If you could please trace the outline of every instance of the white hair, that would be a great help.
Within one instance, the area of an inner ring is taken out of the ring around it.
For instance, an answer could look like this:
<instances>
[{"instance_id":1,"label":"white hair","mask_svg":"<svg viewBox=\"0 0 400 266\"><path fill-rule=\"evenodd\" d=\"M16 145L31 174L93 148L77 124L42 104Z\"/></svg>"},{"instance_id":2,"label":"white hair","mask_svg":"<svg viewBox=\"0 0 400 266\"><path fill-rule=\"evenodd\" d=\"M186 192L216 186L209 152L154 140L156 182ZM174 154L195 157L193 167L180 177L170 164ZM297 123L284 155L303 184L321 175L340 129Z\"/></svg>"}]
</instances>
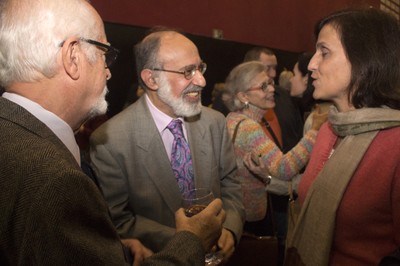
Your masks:
<instances>
[{"instance_id":1,"label":"white hair","mask_svg":"<svg viewBox=\"0 0 400 266\"><path fill-rule=\"evenodd\" d=\"M51 78L56 74L57 68L56 60L63 41L72 36L97 39L100 35L99 28L96 24L97 20L86 0L1 0L0 13L0 85L6 88L14 82L32 82L43 77ZM87 45L87 54L89 61L95 62L95 50Z\"/></svg>"}]
</instances>

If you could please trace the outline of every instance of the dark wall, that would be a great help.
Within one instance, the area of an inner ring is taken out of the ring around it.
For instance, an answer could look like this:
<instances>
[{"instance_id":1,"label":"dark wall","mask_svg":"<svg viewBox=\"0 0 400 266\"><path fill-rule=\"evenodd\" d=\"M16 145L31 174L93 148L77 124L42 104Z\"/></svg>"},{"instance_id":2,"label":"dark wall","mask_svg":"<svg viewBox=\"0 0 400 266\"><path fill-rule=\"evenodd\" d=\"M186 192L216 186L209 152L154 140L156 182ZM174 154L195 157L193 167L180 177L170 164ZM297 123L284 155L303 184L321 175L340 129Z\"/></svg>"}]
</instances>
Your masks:
<instances>
[{"instance_id":1,"label":"dark wall","mask_svg":"<svg viewBox=\"0 0 400 266\"><path fill-rule=\"evenodd\" d=\"M241 62L246 51L256 45L274 48L278 58L278 73L285 67L291 70L297 58L297 53L314 50L313 28L316 21L332 11L349 7L366 6L372 6L379 7L380 0L343 0L327 1L305 0L281 0L277 1L269 0L209 0L195 1L173 0L90 0L104 21L109 41L122 52L117 64L112 68L113 78L108 82L110 90L108 97L110 104L109 114L113 115L121 111L125 102L135 100L135 90L137 82L132 48L144 35L146 29L158 24L180 29L184 32L191 33L187 36L198 46L201 57L209 65L205 75L207 86L203 93L203 104L208 106L213 85L217 82L223 82L231 69L236 65ZM211 38L214 27L223 30L223 40Z\"/></svg>"},{"instance_id":2,"label":"dark wall","mask_svg":"<svg viewBox=\"0 0 400 266\"><path fill-rule=\"evenodd\" d=\"M287 51L298 52L314 49L313 28L316 21L335 10L358 6L372 6L379 7L380 0L336 0L332 1L304 0L205 0L198 1L174 0L91 0L92 4L98 11L104 21L143 27L151 27L155 25L162 25L182 29L182 31L187 32L201 36L212 37L212 32L214 28L223 30L223 38L228 40L275 48Z\"/></svg>"},{"instance_id":3,"label":"dark wall","mask_svg":"<svg viewBox=\"0 0 400 266\"><path fill-rule=\"evenodd\" d=\"M107 97L110 104L109 111L109 115L112 116L121 111L126 103L136 100L137 77L135 67L133 51L133 46L143 38L148 28L130 26L112 23L105 23L105 27L108 40L112 45L121 51L120 55L116 63L111 67L112 77L108 84L110 92ZM251 49L255 45L223 40L190 34L185 35L197 45L201 57L207 64L207 69L205 76L207 83L206 88L204 89L202 97L204 105L209 105L211 101L211 92L215 83L224 82L228 74L233 67L242 62L244 55L247 50ZM297 53L283 51L274 49L278 59L278 74L285 67L291 70L297 59Z\"/></svg>"}]
</instances>

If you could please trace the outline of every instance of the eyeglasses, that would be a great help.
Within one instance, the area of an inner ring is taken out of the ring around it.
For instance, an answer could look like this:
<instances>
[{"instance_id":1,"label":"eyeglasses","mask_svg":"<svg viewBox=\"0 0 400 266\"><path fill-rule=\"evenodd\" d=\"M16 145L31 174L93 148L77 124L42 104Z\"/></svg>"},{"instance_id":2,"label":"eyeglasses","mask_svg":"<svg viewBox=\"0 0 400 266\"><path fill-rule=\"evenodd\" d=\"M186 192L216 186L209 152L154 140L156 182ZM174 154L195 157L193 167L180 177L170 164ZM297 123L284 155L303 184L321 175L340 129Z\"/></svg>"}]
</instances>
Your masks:
<instances>
[{"instance_id":1,"label":"eyeglasses","mask_svg":"<svg viewBox=\"0 0 400 266\"><path fill-rule=\"evenodd\" d=\"M119 50L109 45L96 41L90 39L80 38L80 40L85 42L96 46L102 49L103 50L105 50L104 54L105 58L106 68L110 68L115 62L120 52Z\"/></svg>"},{"instance_id":2,"label":"eyeglasses","mask_svg":"<svg viewBox=\"0 0 400 266\"><path fill-rule=\"evenodd\" d=\"M251 91L261 90L260 89L264 92L267 92L268 88L268 86L272 86L274 85L274 81L271 79L270 81L261 83L261 85L260 86L247 89L246 92Z\"/></svg>"},{"instance_id":3,"label":"eyeglasses","mask_svg":"<svg viewBox=\"0 0 400 266\"><path fill-rule=\"evenodd\" d=\"M198 65L199 66L194 65L190 65L185 67L183 71L179 71L169 70L158 68L154 68L151 70L156 71L160 71L174 73L178 74L182 74L185 78L185 79L190 80L193 78L197 70L202 74L204 74L207 68L207 64L203 62Z\"/></svg>"}]
</instances>

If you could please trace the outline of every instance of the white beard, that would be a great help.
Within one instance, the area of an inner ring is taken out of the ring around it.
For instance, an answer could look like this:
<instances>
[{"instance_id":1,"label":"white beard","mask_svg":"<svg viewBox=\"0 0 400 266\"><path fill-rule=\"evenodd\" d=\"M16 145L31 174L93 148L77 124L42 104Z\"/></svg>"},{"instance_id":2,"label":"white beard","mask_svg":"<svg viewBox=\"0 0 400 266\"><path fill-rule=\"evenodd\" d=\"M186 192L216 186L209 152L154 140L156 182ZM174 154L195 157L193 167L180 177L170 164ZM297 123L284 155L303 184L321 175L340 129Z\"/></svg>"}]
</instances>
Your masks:
<instances>
[{"instance_id":1,"label":"white beard","mask_svg":"<svg viewBox=\"0 0 400 266\"><path fill-rule=\"evenodd\" d=\"M191 84L183 90L180 97L174 97L171 92L172 90L171 86L167 79L165 75L161 74L159 76L159 84L160 86L157 92L158 97L166 104L171 107L173 111L176 116L186 117L190 117L200 114L202 105L201 102L201 94L202 88ZM199 91L200 95L198 103L192 103L185 101L184 96L186 93L195 91Z\"/></svg>"},{"instance_id":2,"label":"white beard","mask_svg":"<svg viewBox=\"0 0 400 266\"><path fill-rule=\"evenodd\" d=\"M89 119L94 117L97 116L102 115L106 113L108 108L108 104L105 98L107 93L108 93L108 89L107 86L105 86L103 92L91 109L90 108L89 115Z\"/></svg>"}]
</instances>

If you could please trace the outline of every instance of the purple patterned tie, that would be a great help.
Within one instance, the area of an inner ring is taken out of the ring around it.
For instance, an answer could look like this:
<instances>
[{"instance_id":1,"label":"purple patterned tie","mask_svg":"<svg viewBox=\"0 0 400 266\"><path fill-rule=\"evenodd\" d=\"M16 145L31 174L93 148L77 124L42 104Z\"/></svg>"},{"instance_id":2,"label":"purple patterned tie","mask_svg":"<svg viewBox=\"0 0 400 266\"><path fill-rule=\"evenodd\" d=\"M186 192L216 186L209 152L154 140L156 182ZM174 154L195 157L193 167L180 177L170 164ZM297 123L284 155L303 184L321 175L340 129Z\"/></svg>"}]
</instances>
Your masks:
<instances>
[{"instance_id":1,"label":"purple patterned tie","mask_svg":"<svg viewBox=\"0 0 400 266\"><path fill-rule=\"evenodd\" d=\"M192 163L191 155L189 146L184 137L182 127L182 120L176 119L171 121L167 127L171 132L174 136L174 140L172 145L171 158L171 165L174 173L176 177L179 189L183 193L190 190L194 188L193 168Z\"/></svg>"}]
</instances>

